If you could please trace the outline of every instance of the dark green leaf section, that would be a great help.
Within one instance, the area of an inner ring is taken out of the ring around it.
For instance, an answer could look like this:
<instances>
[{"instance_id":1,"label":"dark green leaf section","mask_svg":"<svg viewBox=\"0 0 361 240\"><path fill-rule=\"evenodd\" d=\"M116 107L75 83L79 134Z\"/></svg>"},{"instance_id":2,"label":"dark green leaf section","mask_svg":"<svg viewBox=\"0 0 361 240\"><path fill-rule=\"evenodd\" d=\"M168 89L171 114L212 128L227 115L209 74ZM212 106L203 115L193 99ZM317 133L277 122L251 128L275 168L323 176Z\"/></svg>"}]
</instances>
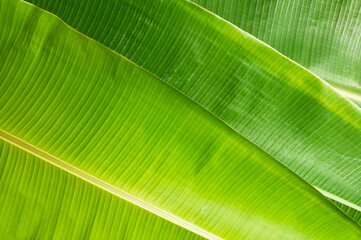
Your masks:
<instances>
[{"instance_id":1,"label":"dark green leaf section","mask_svg":"<svg viewBox=\"0 0 361 240\"><path fill-rule=\"evenodd\" d=\"M361 225L361 212L348 206L331 199L332 202L342 210L356 222L360 225Z\"/></svg>"},{"instance_id":2,"label":"dark green leaf section","mask_svg":"<svg viewBox=\"0 0 361 240\"><path fill-rule=\"evenodd\" d=\"M0 235L2 239L156 239L202 239L202 238L186 230L126 201L66 172L23 150L0 139Z\"/></svg>"},{"instance_id":3,"label":"dark green leaf section","mask_svg":"<svg viewBox=\"0 0 361 240\"><path fill-rule=\"evenodd\" d=\"M50 1L32 0L35 4L52 12L78 30L130 59L169 83L199 103L313 185L361 207L361 160L361 114L359 109L337 94L326 84L307 71L276 52L251 36L212 14L187 1L154 0L136 1L126 0L90 1L66 0ZM248 11L246 5L243 10ZM312 50L317 54L319 50Z\"/></svg>"},{"instance_id":4,"label":"dark green leaf section","mask_svg":"<svg viewBox=\"0 0 361 240\"><path fill-rule=\"evenodd\" d=\"M20 1L2 0L0 10L1 33L0 38L1 59L0 70L0 126L2 130L65 162L142 200L222 238L237 239L360 239L361 229L322 195L299 177L197 104L157 78L99 44L75 32L55 17L35 7ZM12 210L5 209L7 214L14 214Z\"/></svg>"},{"instance_id":5,"label":"dark green leaf section","mask_svg":"<svg viewBox=\"0 0 361 240\"><path fill-rule=\"evenodd\" d=\"M357 0L341 1L287 0L205 0L192 0L209 10L222 17L267 43L279 51L331 83L357 91L361 99L361 17L361 1Z\"/></svg>"},{"instance_id":6,"label":"dark green leaf section","mask_svg":"<svg viewBox=\"0 0 361 240\"><path fill-rule=\"evenodd\" d=\"M260 39L330 83L335 87L342 86L340 93L354 101L361 108L361 40L361 4L360 0L346 1L339 1L285 0L258 1L246 0L191 0L194 2L229 21L247 32ZM337 202L337 205L356 221L360 223L361 212ZM361 176L361 169L356 169L357 173ZM350 89L350 92L345 92L344 89Z\"/></svg>"}]
</instances>

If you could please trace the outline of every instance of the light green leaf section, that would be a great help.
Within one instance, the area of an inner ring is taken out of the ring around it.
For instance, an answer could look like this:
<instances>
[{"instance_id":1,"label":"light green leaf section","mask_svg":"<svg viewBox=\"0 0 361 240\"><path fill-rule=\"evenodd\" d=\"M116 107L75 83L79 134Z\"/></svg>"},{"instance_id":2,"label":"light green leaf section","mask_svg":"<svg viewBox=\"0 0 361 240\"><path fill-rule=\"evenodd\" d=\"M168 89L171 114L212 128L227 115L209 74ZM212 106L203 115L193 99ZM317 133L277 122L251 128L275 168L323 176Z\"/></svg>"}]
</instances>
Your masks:
<instances>
[{"instance_id":1,"label":"light green leaf section","mask_svg":"<svg viewBox=\"0 0 361 240\"><path fill-rule=\"evenodd\" d=\"M361 1L357 0L339 1L285 0L192 0L197 3L267 43L282 53L299 63L336 87L340 86L346 96L360 104L361 96L361 13Z\"/></svg>"},{"instance_id":2,"label":"light green leaf section","mask_svg":"<svg viewBox=\"0 0 361 240\"><path fill-rule=\"evenodd\" d=\"M0 234L2 239L156 239L203 239L197 235L126 201L73 175L68 173L21 149L0 139Z\"/></svg>"},{"instance_id":3,"label":"light green leaf section","mask_svg":"<svg viewBox=\"0 0 361 240\"><path fill-rule=\"evenodd\" d=\"M73 0L51 1L32 0L35 4L52 12L81 32L127 57L189 96L306 180L330 196L337 196L344 203L361 207L361 116L360 109L338 94L324 82L311 73L275 51L250 35L211 13L188 1L153 0L139 1L124 0L94 1L81 1Z\"/></svg>"},{"instance_id":4,"label":"light green leaf section","mask_svg":"<svg viewBox=\"0 0 361 240\"><path fill-rule=\"evenodd\" d=\"M0 123L3 138L10 142L10 135L47 156L52 156L75 169L74 174L86 173L93 182L99 180L146 203L142 207L146 210L151 206L220 238L237 239L360 239L361 228L345 215L316 190L277 161L194 102L157 78L99 44L77 33L65 25L57 18L29 4L10 0L5 0L1 2L0 15L1 30L0 47L1 51L0 60ZM65 176L62 171L33 159L33 166L40 164ZM6 180L19 177L22 167L17 167ZM2 218L13 218L13 211L6 210ZM77 218L79 226L84 226L87 217ZM6 163L20 164L18 160L6 159ZM83 190L92 187L77 179L80 184L84 184ZM15 194L14 201L20 201L23 196ZM18 186L32 183L24 180ZM100 196L106 194L94 187ZM37 202L33 194L30 203ZM35 218L34 214L30 212L28 217ZM3 231L8 229L4 226L0 226ZM71 211L77 213L75 206ZM47 213L43 213L53 215L53 210ZM84 196L84 201L91 201Z\"/></svg>"}]
</instances>

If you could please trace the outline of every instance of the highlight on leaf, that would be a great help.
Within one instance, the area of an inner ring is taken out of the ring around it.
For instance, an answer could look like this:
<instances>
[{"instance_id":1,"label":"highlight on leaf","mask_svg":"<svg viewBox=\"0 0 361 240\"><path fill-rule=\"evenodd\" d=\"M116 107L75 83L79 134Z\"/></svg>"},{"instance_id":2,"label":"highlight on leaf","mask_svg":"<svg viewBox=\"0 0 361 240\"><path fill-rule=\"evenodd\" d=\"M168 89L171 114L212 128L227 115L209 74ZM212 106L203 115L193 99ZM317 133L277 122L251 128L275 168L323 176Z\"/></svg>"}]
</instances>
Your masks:
<instances>
[{"instance_id":1,"label":"highlight on leaf","mask_svg":"<svg viewBox=\"0 0 361 240\"><path fill-rule=\"evenodd\" d=\"M4 239L292 239L360 239L361 187L361 109L347 98L357 101L358 89L355 84L359 80L358 75L339 68L327 72L335 62L326 61L321 65L313 64L329 56L339 56L338 63L356 62L341 43L338 48L327 49L330 31L322 28L321 20L314 23L313 33L321 37L305 42L304 46L322 46L322 57L296 47L291 51L285 51L298 44L301 38L297 35L280 44L287 33L285 26L291 26L297 21L306 24L308 15L317 16L310 1L294 3L303 14L291 15L287 7L279 11L289 23L279 25L269 22L273 14L258 15L259 9L275 9L273 2L259 1L256 5L246 0L241 4L233 0L203 1L149 0L144 1L122 0L95 1L81 0L28 1L4 0L0 2L0 109L0 234ZM333 19L331 15L350 6L337 3L333 5L315 3L319 10L327 9L322 19L332 26L344 25L352 28L354 24ZM336 76L343 74L346 82L335 82ZM334 42L343 36L336 30ZM260 29L267 29L263 36Z\"/></svg>"}]
</instances>

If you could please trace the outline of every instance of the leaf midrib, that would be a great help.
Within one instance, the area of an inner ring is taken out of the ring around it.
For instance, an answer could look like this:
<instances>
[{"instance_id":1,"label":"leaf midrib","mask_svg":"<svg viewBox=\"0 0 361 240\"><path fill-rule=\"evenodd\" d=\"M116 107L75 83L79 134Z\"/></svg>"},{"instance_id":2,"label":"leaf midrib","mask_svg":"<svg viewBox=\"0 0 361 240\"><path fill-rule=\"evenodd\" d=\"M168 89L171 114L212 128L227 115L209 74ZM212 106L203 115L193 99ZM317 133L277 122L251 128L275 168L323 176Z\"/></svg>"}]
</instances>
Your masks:
<instances>
[{"instance_id":1,"label":"leaf midrib","mask_svg":"<svg viewBox=\"0 0 361 240\"><path fill-rule=\"evenodd\" d=\"M188 2L215 16L222 21L227 23L231 25L242 33L247 35L261 44L266 46L270 48L276 52L284 58L292 62L310 73L320 80L324 83L330 86L334 89L335 89L337 93L353 101L361 102L361 93L345 87L336 85L337 84L330 83L319 76L299 63L290 58L279 51L267 43L258 38L244 30L239 27L226 19L207 9L196 3L191 0L185 0Z\"/></svg>"},{"instance_id":2,"label":"leaf midrib","mask_svg":"<svg viewBox=\"0 0 361 240\"><path fill-rule=\"evenodd\" d=\"M357 102L361 102L361 93L354 91L348 88L339 86L334 84L330 84L336 91L338 93L352 100Z\"/></svg>"},{"instance_id":3,"label":"leaf midrib","mask_svg":"<svg viewBox=\"0 0 361 240\"><path fill-rule=\"evenodd\" d=\"M135 63L109 47L84 34L66 23L66 22L56 15L48 11L42 9L36 5L28 2L25 0L21 0L21 2L30 5L43 11L51 15L56 18L64 24L73 31L91 41L94 42L109 51L127 61L135 65L144 71L156 78L160 81L176 91L200 107L212 116L216 118L221 122L226 125L230 128L240 136L250 142L256 146L282 165L301 178L320 192L325 196L357 210L361 212L361 207L340 197L328 192L321 188L314 185L307 181L302 177L298 175L292 170L287 166L283 164L283 163L267 150L260 146L237 130L212 112L207 109L202 105L178 89L171 85L163 79L155 75L151 72ZM332 87L331 88L339 94L348 99L352 99L361 102L361 94L357 92L338 86L332 85L319 76L303 66L288 57L280 52L276 49L249 33L240 28L234 24L212 12L199 5L195 3L190 0L184 0L194 5L215 16L222 21L227 23L231 25L243 34L244 34L261 44L266 46L274 51L279 55L297 65L312 75L317 78L325 84ZM349 96L354 96L355 95L359 98L353 98ZM344 94L340 93L342 90Z\"/></svg>"},{"instance_id":4,"label":"leaf midrib","mask_svg":"<svg viewBox=\"0 0 361 240\"><path fill-rule=\"evenodd\" d=\"M174 215L168 212L158 208L106 182L81 170L42 150L0 129L0 138L18 147L31 154L36 156L57 167L62 169L71 174L82 179L87 182L123 199L143 209L171 222L192 232L208 239L215 240L221 240L223 239L197 226Z\"/></svg>"},{"instance_id":5,"label":"leaf midrib","mask_svg":"<svg viewBox=\"0 0 361 240\"><path fill-rule=\"evenodd\" d=\"M36 156L57 167L62 169L71 174L118 197L158 216L205 238L213 240L221 240L222 238L211 233L164 210L158 208L116 187L69 164L26 142L0 129L0 138L18 147L31 154ZM331 199L339 202L358 211L361 211L361 207L354 204L348 201L317 187L312 185L316 189L325 196Z\"/></svg>"},{"instance_id":6,"label":"leaf midrib","mask_svg":"<svg viewBox=\"0 0 361 240\"><path fill-rule=\"evenodd\" d=\"M290 169L283 164L276 158L267 151L243 135L217 116L205 108L197 102L177 89L167 83L167 82L141 67L141 69L155 77L184 96L186 97L223 123L229 127L235 132L242 137L246 139L255 145L261 150L265 152L269 155L276 161L280 163L291 171ZM188 0L185 1L189 2L197 6L214 15L222 21L224 21L230 24L241 32L260 43L265 45L272 49L284 58L285 58L307 71L323 82L329 85L326 81L296 62L281 53L275 49L259 39L248 33L226 20L196 4ZM41 10L55 17L68 27L77 33L90 40L98 44L109 51L134 64L139 66L123 56L117 52L95 40L82 33L65 23L64 21L54 14L44 10ZM361 212L361 207L321 189L317 187L312 185L314 187L324 195L343 204L355 209ZM76 170L84 173L89 176L102 182L103 181L92 176L68 164L61 160L56 158L49 154L28 144L17 138L13 137L19 141L32 147L41 153L51 157L62 163L70 166ZM38 156L43 159L77 176L78 175L73 172L63 168L61 164L59 165L42 156L40 156L35 152L33 152L21 146L21 148L33 154ZM197 232L192 230L165 217L162 217L172 222L189 230L198 234ZM128 201L129 200L111 191L106 189L102 185L100 187ZM25 3L33 6L40 9L40 8L23 0L21 1ZM188 224L199 229L204 233L204 230L186 222ZM215 238L206 237L212 239L219 239L219 237L209 233L215 237ZM4 138L7 141L13 144L18 145L8 139ZM94 184L93 182L88 179L84 179L83 177L79 176L79 177ZM105 182L104 183L120 191L122 191ZM140 205L137 205L153 213L155 213ZM2 134L3 133L0 129L0 137L3 138ZM129 195L127 192L122 192ZM149 203L143 202L147 205ZM161 210L167 215L165 211ZM137 199L142 202L144 201ZM178 220L185 221L180 219ZM200 234L198 235L205 236Z\"/></svg>"}]
</instances>

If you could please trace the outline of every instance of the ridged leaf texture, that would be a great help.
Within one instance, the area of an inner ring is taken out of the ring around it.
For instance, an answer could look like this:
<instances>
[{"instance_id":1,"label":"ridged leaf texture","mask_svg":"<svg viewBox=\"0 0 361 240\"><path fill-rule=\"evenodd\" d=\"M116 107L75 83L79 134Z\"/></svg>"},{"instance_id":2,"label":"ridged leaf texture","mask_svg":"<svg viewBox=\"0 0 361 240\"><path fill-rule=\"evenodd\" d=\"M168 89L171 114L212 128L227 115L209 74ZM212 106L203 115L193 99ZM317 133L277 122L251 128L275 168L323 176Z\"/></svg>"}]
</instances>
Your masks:
<instances>
[{"instance_id":1,"label":"ridged leaf texture","mask_svg":"<svg viewBox=\"0 0 361 240\"><path fill-rule=\"evenodd\" d=\"M319 76L337 88L340 93L345 95L361 106L361 72L360 68L361 50L360 38L361 34L361 4L360 0L340 1L285 0L275 0L267 1L259 0L255 1L249 0L192 0L197 3L234 24L265 42Z\"/></svg>"},{"instance_id":2,"label":"ridged leaf texture","mask_svg":"<svg viewBox=\"0 0 361 240\"><path fill-rule=\"evenodd\" d=\"M255 239L358 239L361 235L360 227L345 215L315 189L275 159L198 104L150 73L94 41L68 27L56 17L36 7L20 1L3 0L0 7L1 36L0 40L1 58L0 70L1 88L0 102L1 150L1 196L2 204L0 235L19 238L39 238L47 236L59 236L59 230L70 237L93 238L111 236L147 239L146 235L137 235L138 230L151 231L155 239L197 238L194 233L213 239L221 238L234 239L244 238ZM343 98L331 94L331 98L347 103ZM345 114L350 108L340 112L338 116L356 117ZM147 219L157 225L147 225ZM322 82L316 82L316 86L323 87ZM109 205L106 199L110 199L113 205ZM54 194L65 195L54 198ZM152 229L142 229L146 225Z\"/></svg>"},{"instance_id":3,"label":"ridged leaf texture","mask_svg":"<svg viewBox=\"0 0 361 240\"><path fill-rule=\"evenodd\" d=\"M356 209L361 209L361 113L359 108L340 96L326 83L321 79L252 36L211 13L188 1L155 0L137 1L126 0L92 1L64 0L52 1L30 0L35 4L50 11L84 34L125 56L176 88L194 100L231 126L241 134L259 146L268 153L328 196ZM256 13L269 6L274 6L273 1L268 5L260 1L245 1L243 7L230 7L225 1L225 12L234 11L234 19L244 16L237 13L243 9L250 19L256 7ZM204 5L212 10L222 9L222 1ZM278 16L286 18L292 11L284 7ZM312 51L312 56L318 56L318 51ZM340 5L330 0L328 4ZM305 49L295 47L297 52ZM269 12L264 11L264 17ZM305 6L310 3L306 1Z\"/></svg>"}]
</instances>

